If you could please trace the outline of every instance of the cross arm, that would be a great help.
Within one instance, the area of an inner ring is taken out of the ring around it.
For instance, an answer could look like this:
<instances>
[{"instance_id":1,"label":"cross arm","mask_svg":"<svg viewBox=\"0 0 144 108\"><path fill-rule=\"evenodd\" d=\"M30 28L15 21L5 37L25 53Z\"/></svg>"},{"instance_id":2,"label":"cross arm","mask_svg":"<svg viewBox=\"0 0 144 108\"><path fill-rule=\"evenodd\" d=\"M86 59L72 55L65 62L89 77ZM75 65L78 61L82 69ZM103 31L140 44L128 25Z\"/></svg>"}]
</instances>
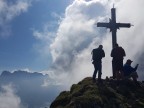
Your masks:
<instances>
[{"instance_id":1,"label":"cross arm","mask_svg":"<svg viewBox=\"0 0 144 108\"><path fill-rule=\"evenodd\" d=\"M110 24L108 23L104 23L98 22L97 25L97 27L103 27L110 28Z\"/></svg>"},{"instance_id":2,"label":"cross arm","mask_svg":"<svg viewBox=\"0 0 144 108\"><path fill-rule=\"evenodd\" d=\"M131 26L131 24L129 23L116 23L117 28L123 27L126 28L130 28Z\"/></svg>"}]
</instances>

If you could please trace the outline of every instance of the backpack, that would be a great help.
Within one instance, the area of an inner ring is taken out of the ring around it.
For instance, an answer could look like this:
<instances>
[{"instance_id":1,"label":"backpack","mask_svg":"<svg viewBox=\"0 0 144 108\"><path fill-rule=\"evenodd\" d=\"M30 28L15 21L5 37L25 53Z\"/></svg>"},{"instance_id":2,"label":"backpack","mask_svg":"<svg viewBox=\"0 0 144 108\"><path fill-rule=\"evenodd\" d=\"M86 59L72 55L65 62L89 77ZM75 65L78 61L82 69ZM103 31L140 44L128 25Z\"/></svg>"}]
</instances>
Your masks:
<instances>
[{"instance_id":1,"label":"backpack","mask_svg":"<svg viewBox=\"0 0 144 108\"><path fill-rule=\"evenodd\" d=\"M103 50L96 48L98 49L93 49L92 54L92 59L95 61L100 61L102 59L103 55Z\"/></svg>"}]
</instances>

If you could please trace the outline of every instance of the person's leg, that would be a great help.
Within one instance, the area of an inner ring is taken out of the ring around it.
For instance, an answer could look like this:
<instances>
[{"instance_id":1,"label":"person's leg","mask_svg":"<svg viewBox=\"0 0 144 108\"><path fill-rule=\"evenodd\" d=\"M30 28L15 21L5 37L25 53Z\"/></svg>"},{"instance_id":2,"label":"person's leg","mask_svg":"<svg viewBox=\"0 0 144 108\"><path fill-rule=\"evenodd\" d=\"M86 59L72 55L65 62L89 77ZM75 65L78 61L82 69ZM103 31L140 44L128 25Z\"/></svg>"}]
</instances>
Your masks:
<instances>
[{"instance_id":1,"label":"person's leg","mask_svg":"<svg viewBox=\"0 0 144 108\"><path fill-rule=\"evenodd\" d=\"M120 72L120 78L123 79L124 79L124 73L122 69Z\"/></svg>"},{"instance_id":2,"label":"person's leg","mask_svg":"<svg viewBox=\"0 0 144 108\"><path fill-rule=\"evenodd\" d=\"M94 63L94 67L93 80L97 79L96 78L96 75L98 70L97 65L97 63Z\"/></svg>"},{"instance_id":3,"label":"person's leg","mask_svg":"<svg viewBox=\"0 0 144 108\"><path fill-rule=\"evenodd\" d=\"M137 78L138 78L137 72L133 72L132 71L131 76L133 80L133 81L137 82Z\"/></svg>"},{"instance_id":4,"label":"person's leg","mask_svg":"<svg viewBox=\"0 0 144 108\"><path fill-rule=\"evenodd\" d=\"M116 71L115 72L117 81L118 80L119 80L121 75L120 74L118 70Z\"/></svg>"},{"instance_id":5,"label":"person's leg","mask_svg":"<svg viewBox=\"0 0 144 108\"><path fill-rule=\"evenodd\" d=\"M116 72L115 65L115 61L113 59L112 63L112 67L113 79L117 78L116 77Z\"/></svg>"},{"instance_id":6,"label":"person's leg","mask_svg":"<svg viewBox=\"0 0 144 108\"><path fill-rule=\"evenodd\" d=\"M119 79L120 76L120 72L119 74L120 70L119 66L120 67L119 65L119 61L117 59L114 63L115 73L115 77L118 81L120 78Z\"/></svg>"},{"instance_id":7,"label":"person's leg","mask_svg":"<svg viewBox=\"0 0 144 108\"><path fill-rule=\"evenodd\" d=\"M123 79L124 78L123 65L123 60L124 59L120 60L120 65L119 63L120 67L119 66L120 69L120 79Z\"/></svg>"},{"instance_id":8,"label":"person's leg","mask_svg":"<svg viewBox=\"0 0 144 108\"><path fill-rule=\"evenodd\" d=\"M102 70L102 66L101 61L98 66L98 80L100 81L101 80Z\"/></svg>"}]
</instances>

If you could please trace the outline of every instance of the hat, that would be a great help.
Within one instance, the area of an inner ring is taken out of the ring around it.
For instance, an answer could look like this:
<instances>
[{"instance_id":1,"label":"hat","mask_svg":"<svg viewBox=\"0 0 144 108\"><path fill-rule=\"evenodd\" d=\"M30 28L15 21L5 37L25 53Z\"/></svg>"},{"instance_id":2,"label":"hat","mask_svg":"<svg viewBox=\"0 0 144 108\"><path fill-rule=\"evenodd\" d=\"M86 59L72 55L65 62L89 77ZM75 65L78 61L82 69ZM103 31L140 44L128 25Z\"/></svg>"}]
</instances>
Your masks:
<instances>
[{"instance_id":1,"label":"hat","mask_svg":"<svg viewBox=\"0 0 144 108\"><path fill-rule=\"evenodd\" d=\"M126 63L132 63L133 61L129 59L128 59Z\"/></svg>"}]
</instances>

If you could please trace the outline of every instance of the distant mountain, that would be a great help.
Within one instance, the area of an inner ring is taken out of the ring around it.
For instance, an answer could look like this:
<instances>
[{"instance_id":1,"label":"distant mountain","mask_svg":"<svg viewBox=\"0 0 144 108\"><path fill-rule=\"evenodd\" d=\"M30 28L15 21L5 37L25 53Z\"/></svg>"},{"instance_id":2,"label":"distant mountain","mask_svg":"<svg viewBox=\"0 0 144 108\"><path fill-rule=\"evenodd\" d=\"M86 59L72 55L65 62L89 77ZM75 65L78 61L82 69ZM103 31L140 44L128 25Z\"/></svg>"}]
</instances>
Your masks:
<instances>
[{"instance_id":1,"label":"distant mountain","mask_svg":"<svg viewBox=\"0 0 144 108\"><path fill-rule=\"evenodd\" d=\"M17 80L21 80L19 81L24 80L34 80L35 78L39 78L39 81L40 79L42 84L44 82L42 81L46 78L48 78L48 75L44 75L41 73L36 72L32 73L25 71L24 71L18 70L20 71L16 71L12 73L8 71L3 71L1 75L0 76L0 80L8 82L11 81L12 82Z\"/></svg>"},{"instance_id":2,"label":"distant mountain","mask_svg":"<svg viewBox=\"0 0 144 108\"><path fill-rule=\"evenodd\" d=\"M118 81L111 79L109 79L103 80L103 83L93 82L92 78L88 77L84 79L77 84L73 84L70 90L71 91L64 91L60 93L57 97L51 104L50 108L144 108L144 83L140 82L136 83L130 80L124 80Z\"/></svg>"},{"instance_id":3,"label":"distant mountain","mask_svg":"<svg viewBox=\"0 0 144 108\"><path fill-rule=\"evenodd\" d=\"M44 77L49 75L45 74L47 75L43 75L42 73L35 72L31 73L26 71L24 71L18 70L20 71L15 71L12 73L8 71L3 71L1 75L1 77L5 77L6 75L6 77L10 76L14 76L17 77L15 76L20 77L24 77L22 78L31 77Z\"/></svg>"},{"instance_id":4,"label":"distant mountain","mask_svg":"<svg viewBox=\"0 0 144 108\"><path fill-rule=\"evenodd\" d=\"M38 108L46 106L50 106L49 105L56 96L60 92L58 88L58 86L53 85L43 86L45 81L49 82L49 80L51 80L48 75L44 75L41 73L36 72L32 73L26 71L22 71L20 70L12 73L8 71L3 71L1 75L0 76L0 87L3 85L13 84L16 89L16 93L21 99L22 103L30 108ZM1 88L0 89L1 92Z\"/></svg>"}]
</instances>

